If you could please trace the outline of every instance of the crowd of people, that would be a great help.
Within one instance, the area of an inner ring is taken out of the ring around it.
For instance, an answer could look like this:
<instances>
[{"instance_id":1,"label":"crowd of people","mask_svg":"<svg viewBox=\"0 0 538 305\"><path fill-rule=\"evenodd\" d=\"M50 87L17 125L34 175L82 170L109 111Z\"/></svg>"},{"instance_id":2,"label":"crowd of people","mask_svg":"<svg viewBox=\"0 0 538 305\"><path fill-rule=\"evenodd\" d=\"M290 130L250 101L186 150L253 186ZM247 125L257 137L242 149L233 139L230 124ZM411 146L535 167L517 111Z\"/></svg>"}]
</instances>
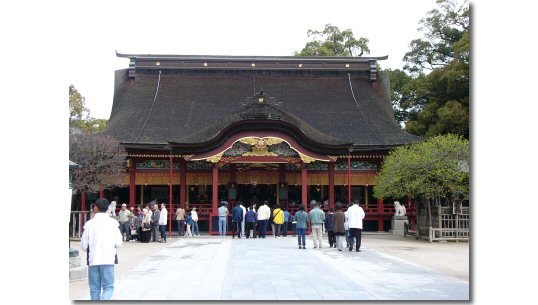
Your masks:
<instances>
[{"instance_id":1,"label":"crowd of people","mask_svg":"<svg viewBox=\"0 0 538 305\"><path fill-rule=\"evenodd\" d=\"M323 247L323 233L327 233L327 240L330 248L336 248L342 252L344 239L350 252L355 245L356 252L360 252L363 219L365 215L364 211L357 200L352 202L349 208L344 213L342 203L337 202L335 208L329 208L326 214L321 208L321 203L314 201L310 203L313 208L306 214L305 205L299 204L297 212L293 215L286 209L277 204L271 208L267 200L257 208L255 202L246 208L242 201L237 201L233 207L228 208L228 202L222 201L218 209L218 218L219 237L227 236L228 222L228 217L231 216L231 226L232 238L266 238L269 225L274 238L286 237L290 231L297 236L299 249L306 249L306 233L310 228L314 248L319 249ZM154 200L143 208L138 206L127 209L127 205L123 202L117 216L115 212L115 201L111 203L107 213L119 222L119 230L124 241L134 242L139 241L144 243L155 242L166 242L167 237L168 213L165 203L160 203ZM189 212L179 206L175 213L174 219L177 224L178 236L200 236L198 224L198 214L194 206Z\"/></svg>"},{"instance_id":2,"label":"crowd of people","mask_svg":"<svg viewBox=\"0 0 538 305\"><path fill-rule=\"evenodd\" d=\"M117 214L115 210L116 202L112 201L105 213L110 217L116 219L118 223L118 227L123 241L135 242L138 241L145 243L154 242L166 242L167 238L168 213L165 203L160 203L155 200L142 207L139 206L127 208L127 204L123 203ZM180 208L176 211L176 219L178 223L179 233L180 236L200 236L198 224L198 215L194 206L192 210L186 213L184 209ZM95 216L95 203L90 210L90 220Z\"/></svg>"},{"instance_id":3,"label":"crowd of people","mask_svg":"<svg viewBox=\"0 0 538 305\"><path fill-rule=\"evenodd\" d=\"M304 205L299 205L298 211L293 215L286 209L277 204L271 209L266 200L256 211L256 203L245 208L242 202L238 201L232 209L231 215L232 225L232 238L238 237L255 238L266 238L268 225L272 225L272 233L275 238L286 237L291 226L292 235L297 235L299 249L306 249L306 233L311 225L313 248L321 249L323 245L323 232L327 233L329 247L343 251L343 242L345 238L347 248L351 251L355 245L355 251L360 252L362 230L365 213L357 200L352 202L351 206L344 213L342 203L336 202L336 209L329 208L327 214L320 208L322 203L314 201L310 203L315 207L306 214ZM228 203L223 201L218 209L219 236L223 237L227 235L227 226L229 214Z\"/></svg>"}]
</instances>

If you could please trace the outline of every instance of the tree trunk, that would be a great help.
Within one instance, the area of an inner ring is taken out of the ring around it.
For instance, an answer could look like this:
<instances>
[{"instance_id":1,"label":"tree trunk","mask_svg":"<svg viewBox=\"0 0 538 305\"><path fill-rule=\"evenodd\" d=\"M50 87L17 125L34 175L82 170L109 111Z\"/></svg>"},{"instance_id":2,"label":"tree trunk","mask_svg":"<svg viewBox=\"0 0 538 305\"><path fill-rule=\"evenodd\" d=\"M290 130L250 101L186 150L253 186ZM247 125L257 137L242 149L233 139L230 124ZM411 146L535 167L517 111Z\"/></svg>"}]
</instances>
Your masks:
<instances>
[{"instance_id":1,"label":"tree trunk","mask_svg":"<svg viewBox=\"0 0 538 305\"><path fill-rule=\"evenodd\" d=\"M430 227L432 226L432 218L431 207L430 198L427 198L427 214L428 212L427 219L427 226Z\"/></svg>"}]
</instances>

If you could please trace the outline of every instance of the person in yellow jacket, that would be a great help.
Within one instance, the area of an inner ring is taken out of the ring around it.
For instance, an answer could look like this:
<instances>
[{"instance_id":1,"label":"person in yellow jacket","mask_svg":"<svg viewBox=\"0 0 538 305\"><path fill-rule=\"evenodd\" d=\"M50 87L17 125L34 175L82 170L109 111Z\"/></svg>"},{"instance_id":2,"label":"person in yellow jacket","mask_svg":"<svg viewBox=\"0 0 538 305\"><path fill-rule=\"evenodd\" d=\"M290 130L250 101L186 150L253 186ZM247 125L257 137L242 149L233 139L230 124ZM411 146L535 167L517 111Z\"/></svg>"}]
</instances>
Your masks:
<instances>
[{"instance_id":1,"label":"person in yellow jacket","mask_svg":"<svg viewBox=\"0 0 538 305\"><path fill-rule=\"evenodd\" d=\"M275 225L275 237L278 238L280 237L280 231L281 227L284 222L284 212L281 208L280 205L277 204L273 212L273 221Z\"/></svg>"}]
</instances>

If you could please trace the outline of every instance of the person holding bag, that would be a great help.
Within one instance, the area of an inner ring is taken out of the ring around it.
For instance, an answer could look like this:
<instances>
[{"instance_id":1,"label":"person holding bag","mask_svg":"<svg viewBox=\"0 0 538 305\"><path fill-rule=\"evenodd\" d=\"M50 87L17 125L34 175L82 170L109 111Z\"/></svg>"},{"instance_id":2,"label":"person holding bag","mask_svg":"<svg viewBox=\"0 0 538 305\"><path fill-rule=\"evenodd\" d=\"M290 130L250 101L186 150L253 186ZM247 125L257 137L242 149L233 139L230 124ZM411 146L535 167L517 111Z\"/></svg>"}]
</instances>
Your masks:
<instances>
[{"instance_id":1,"label":"person holding bag","mask_svg":"<svg viewBox=\"0 0 538 305\"><path fill-rule=\"evenodd\" d=\"M149 243L151 238L151 214L150 214L148 209L144 208L142 213L143 215L141 237L141 242L145 243Z\"/></svg>"},{"instance_id":2,"label":"person holding bag","mask_svg":"<svg viewBox=\"0 0 538 305\"><path fill-rule=\"evenodd\" d=\"M280 232L282 225L284 222L284 213L280 207L281 206L277 204L275 207L275 209L273 212L273 220L275 227L275 237L278 238L280 237Z\"/></svg>"}]
</instances>

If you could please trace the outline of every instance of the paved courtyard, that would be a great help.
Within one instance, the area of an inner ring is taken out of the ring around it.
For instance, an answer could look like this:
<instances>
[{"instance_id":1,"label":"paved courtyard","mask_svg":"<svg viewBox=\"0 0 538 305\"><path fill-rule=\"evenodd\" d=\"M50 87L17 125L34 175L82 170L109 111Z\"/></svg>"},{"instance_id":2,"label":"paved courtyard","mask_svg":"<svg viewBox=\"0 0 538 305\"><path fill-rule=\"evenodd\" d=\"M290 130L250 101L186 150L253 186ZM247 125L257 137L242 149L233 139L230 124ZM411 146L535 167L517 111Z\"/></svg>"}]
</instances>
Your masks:
<instances>
[{"instance_id":1,"label":"paved courtyard","mask_svg":"<svg viewBox=\"0 0 538 305\"><path fill-rule=\"evenodd\" d=\"M307 235L307 250L297 249L297 237L256 239L235 239L204 236L195 238L172 238L166 243L125 243L119 252L120 263L117 268L116 285L113 299L118 300L469 300L469 269L468 244L441 243L429 243L408 238L396 238L389 235L364 235L362 252L337 251L326 244L324 249L312 249L311 237ZM71 300L88 300L87 280L70 282ZM436 268L436 259L447 265L447 258L456 261L446 267Z\"/></svg>"}]
</instances>

